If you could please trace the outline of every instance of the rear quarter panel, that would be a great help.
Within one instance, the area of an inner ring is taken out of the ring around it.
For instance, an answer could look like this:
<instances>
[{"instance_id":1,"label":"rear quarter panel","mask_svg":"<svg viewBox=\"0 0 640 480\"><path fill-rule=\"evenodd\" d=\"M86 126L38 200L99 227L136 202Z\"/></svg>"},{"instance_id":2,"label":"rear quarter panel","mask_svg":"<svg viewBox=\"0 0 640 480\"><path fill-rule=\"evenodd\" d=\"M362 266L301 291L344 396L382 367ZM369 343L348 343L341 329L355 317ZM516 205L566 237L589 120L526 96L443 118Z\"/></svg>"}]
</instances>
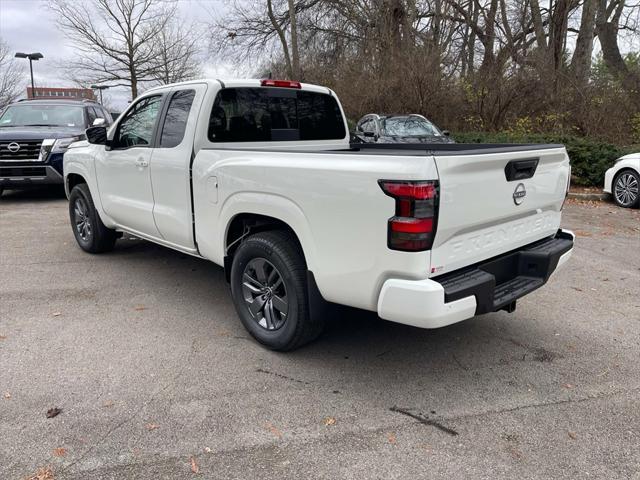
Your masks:
<instances>
[{"instance_id":1,"label":"rear quarter panel","mask_svg":"<svg viewBox=\"0 0 640 480\"><path fill-rule=\"evenodd\" d=\"M296 233L302 245L309 270L313 272L320 291L326 300L371 310L376 310L379 290L386 278L426 278L429 265L429 252L411 253L398 252L387 249L387 221L395 212L395 201L384 194L378 184L378 179L437 179L437 174L432 157L424 156L403 157L330 153L268 152L217 149L199 151L193 165L193 185L197 242L201 254L219 264L223 262L228 224L239 213L254 213L275 217L287 223ZM211 192L217 183L217 192Z\"/></svg>"}]
</instances>

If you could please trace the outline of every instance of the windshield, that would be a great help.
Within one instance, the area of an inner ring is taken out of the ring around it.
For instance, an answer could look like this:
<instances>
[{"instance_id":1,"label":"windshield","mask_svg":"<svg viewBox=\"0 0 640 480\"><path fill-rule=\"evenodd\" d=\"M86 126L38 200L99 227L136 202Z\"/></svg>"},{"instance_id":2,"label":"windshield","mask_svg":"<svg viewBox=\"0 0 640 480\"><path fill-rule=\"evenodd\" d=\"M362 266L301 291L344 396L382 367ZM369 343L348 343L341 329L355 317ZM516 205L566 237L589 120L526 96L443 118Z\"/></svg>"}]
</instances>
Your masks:
<instances>
[{"instance_id":1,"label":"windshield","mask_svg":"<svg viewBox=\"0 0 640 480\"><path fill-rule=\"evenodd\" d=\"M0 127L27 126L64 126L69 127L84 126L83 107L74 105L49 105L41 104L39 105L29 104L9 106L0 117Z\"/></svg>"},{"instance_id":2,"label":"windshield","mask_svg":"<svg viewBox=\"0 0 640 480\"><path fill-rule=\"evenodd\" d=\"M442 134L435 125L423 118L416 116L410 116L408 117L391 117L383 120L383 131L384 135L391 136L407 137L414 136L442 136Z\"/></svg>"}]
</instances>

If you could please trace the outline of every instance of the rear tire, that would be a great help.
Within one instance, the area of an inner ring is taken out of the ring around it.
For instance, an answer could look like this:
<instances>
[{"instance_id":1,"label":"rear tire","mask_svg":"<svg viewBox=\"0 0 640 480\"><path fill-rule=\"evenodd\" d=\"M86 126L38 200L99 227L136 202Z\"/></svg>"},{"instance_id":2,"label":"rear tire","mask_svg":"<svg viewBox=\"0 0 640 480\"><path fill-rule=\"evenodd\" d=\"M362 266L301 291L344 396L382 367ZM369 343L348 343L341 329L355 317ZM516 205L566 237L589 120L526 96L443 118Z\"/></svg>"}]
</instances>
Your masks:
<instances>
[{"instance_id":1,"label":"rear tire","mask_svg":"<svg viewBox=\"0 0 640 480\"><path fill-rule=\"evenodd\" d=\"M627 169L618 173L615 178L612 185L612 190L613 198L616 204L624 208L637 208L640 204L640 174L633 170Z\"/></svg>"},{"instance_id":2,"label":"rear tire","mask_svg":"<svg viewBox=\"0 0 640 480\"><path fill-rule=\"evenodd\" d=\"M267 231L250 236L239 246L234 256L231 271L231 291L236 310L244 326L257 341L271 349L279 351L291 351L317 338L324 329L324 319L310 315L307 285L307 266L299 244L291 234L283 231Z\"/></svg>"},{"instance_id":3,"label":"rear tire","mask_svg":"<svg viewBox=\"0 0 640 480\"><path fill-rule=\"evenodd\" d=\"M114 247L117 237L117 232L106 227L101 220L96 210L87 184L82 183L75 186L72 190L69 197L69 212L72 229L76 240L79 246L85 251L91 253L101 253L111 251Z\"/></svg>"}]
</instances>

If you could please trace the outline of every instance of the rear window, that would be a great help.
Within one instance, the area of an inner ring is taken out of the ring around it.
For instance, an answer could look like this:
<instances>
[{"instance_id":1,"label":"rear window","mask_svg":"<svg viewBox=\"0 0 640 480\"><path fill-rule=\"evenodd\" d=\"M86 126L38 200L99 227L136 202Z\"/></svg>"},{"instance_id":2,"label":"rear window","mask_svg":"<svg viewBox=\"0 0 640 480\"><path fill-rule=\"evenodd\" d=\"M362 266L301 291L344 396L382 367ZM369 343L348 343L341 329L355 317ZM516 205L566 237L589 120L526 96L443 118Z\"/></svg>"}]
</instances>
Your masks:
<instances>
[{"instance_id":1,"label":"rear window","mask_svg":"<svg viewBox=\"0 0 640 480\"><path fill-rule=\"evenodd\" d=\"M215 142L299 141L304 140L331 140L344 138L346 133L342 116L337 101L332 95L284 88L263 87L261 88L234 88L224 89L219 92L211 112L208 135L210 141Z\"/></svg>"},{"instance_id":2,"label":"rear window","mask_svg":"<svg viewBox=\"0 0 640 480\"><path fill-rule=\"evenodd\" d=\"M179 145L183 140L189 113L194 99L195 94L195 90L183 90L174 93L170 101L162 130L160 144L160 148L172 148Z\"/></svg>"}]
</instances>

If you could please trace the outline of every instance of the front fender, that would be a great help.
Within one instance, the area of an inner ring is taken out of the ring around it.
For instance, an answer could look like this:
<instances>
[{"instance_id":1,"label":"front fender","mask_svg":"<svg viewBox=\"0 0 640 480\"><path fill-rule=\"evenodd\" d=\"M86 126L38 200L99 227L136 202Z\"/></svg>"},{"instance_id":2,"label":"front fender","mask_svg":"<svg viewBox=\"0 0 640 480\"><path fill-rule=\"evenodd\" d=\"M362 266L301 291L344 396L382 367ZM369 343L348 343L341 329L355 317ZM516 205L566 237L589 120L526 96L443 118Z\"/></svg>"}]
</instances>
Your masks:
<instances>
[{"instance_id":1,"label":"front fender","mask_svg":"<svg viewBox=\"0 0 640 480\"><path fill-rule=\"evenodd\" d=\"M103 223L109 228L115 228L115 222L105 212L102 205L96 178L93 157L84 152L80 152L79 149L74 149L65 153L63 159L64 186L67 199L70 195L69 182L69 176L73 174L81 176L87 184L95 207Z\"/></svg>"}]
</instances>

